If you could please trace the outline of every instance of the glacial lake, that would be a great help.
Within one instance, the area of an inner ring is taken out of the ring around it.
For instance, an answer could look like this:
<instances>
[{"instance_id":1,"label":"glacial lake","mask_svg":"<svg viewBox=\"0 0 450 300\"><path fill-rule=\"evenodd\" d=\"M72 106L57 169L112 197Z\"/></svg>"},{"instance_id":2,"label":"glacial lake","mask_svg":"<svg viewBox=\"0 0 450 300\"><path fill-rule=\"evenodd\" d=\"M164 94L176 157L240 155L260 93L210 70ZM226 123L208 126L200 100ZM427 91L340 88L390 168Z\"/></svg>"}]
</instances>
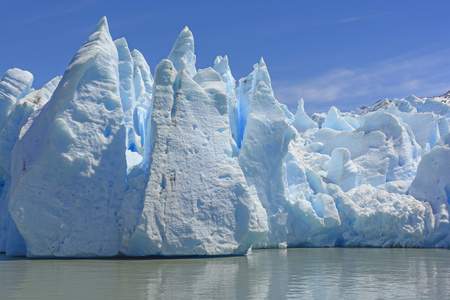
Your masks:
<instances>
[{"instance_id":1,"label":"glacial lake","mask_svg":"<svg viewBox=\"0 0 450 300\"><path fill-rule=\"evenodd\" d=\"M303 248L282 250L255 250L246 256L237 257L170 259L151 259L37 260L9 258L0 253L0 299L179 299L450 299L450 251L442 249L387 249L365 248Z\"/></svg>"}]
</instances>

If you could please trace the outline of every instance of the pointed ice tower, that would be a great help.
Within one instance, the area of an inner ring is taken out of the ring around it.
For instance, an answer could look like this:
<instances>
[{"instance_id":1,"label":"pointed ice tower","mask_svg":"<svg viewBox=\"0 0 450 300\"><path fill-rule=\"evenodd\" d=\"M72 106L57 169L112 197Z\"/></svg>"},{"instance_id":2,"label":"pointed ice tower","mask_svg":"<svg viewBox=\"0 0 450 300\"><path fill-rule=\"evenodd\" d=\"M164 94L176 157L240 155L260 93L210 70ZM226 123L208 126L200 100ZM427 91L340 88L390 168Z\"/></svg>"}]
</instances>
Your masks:
<instances>
[{"instance_id":1,"label":"pointed ice tower","mask_svg":"<svg viewBox=\"0 0 450 300\"><path fill-rule=\"evenodd\" d=\"M302 97L298 102L298 106L297 111L295 115L295 118L291 125L296 128L298 132L303 132L309 129L318 128L318 124L311 119L306 113L304 109L304 101Z\"/></svg>"},{"instance_id":2,"label":"pointed ice tower","mask_svg":"<svg viewBox=\"0 0 450 300\"><path fill-rule=\"evenodd\" d=\"M138 152L136 137L133 124L133 111L135 104L135 95L133 78L134 66L132 56L125 38L121 38L114 41L116 47L118 52L119 58L118 67L119 65L120 92L122 107L124 114L124 120L126 131L126 148L134 152Z\"/></svg>"},{"instance_id":3,"label":"pointed ice tower","mask_svg":"<svg viewBox=\"0 0 450 300\"><path fill-rule=\"evenodd\" d=\"M216 57L214 65L214 70L219 73L222 79L226 86L226 90L228 98L228 106L230 126L232 136L235 143L237 143L238 135L237 132L237 120L236 95L235 91L236 87L236 82L233 76L232 76L228 61L228 57L225 55L224 57L220 56ZM237 144L233 147L237 147Z\"/></svg>"},{"instance_id":4,"label":"pointed ice tower","mask_svg":"<svg viewBox=\"0 0 450 300\"><path fill-rule=\"evenodd\" d=\"M194 39L192 33L187 26L186 26L179 35L168 57L168 58L173 64L176 70L180 72L183 68L187 74L192 77L197 73L195 66L196 61L196 57L194 53Z\"/></svg>"},{"instance_id":5,"label":"pointed ice tower","mask_svg":"<svg viewBox=\"0 0 450 300\"><path fill-rule=\"evenodd\" d=\"M0 80L0 131L3 127L7 117L11 111L14 104L20 99L30 92L31 86L33 82L33 75L29 72L15 68L13 69L7 70Z\"/></svg>"},{"instance_id":6,"label":"pointed ice tower","mask_svg":"<svg viewBox=\"0 0 450 300\"><path fill-rule=\"evenodd\" d=\"M12 176L9 210L13 219L26 242L28 257L83 257L110 256L118 254L120 242L117 214L123 197L126 173L124 116L121 103L118 64L119 56L108 29L106 18L102 18L92 34L74 56L49 102L41 111L24 135L20 137L13 154L11 170Z\"/></svg>"},{"instance_id":7,"label":"pointed ice tower","mask_svg":"<svg viewBox=\"0 0 450 300\"><path fill-rule=\"evenodd\" d=\"M118 64L119 68L120 90L121 103L124 114L124 122L126 133L126 146L127 168L127 173L129 173L133 167L139 164L142 160L143 150L139 136L136 134L134 126L134 110L136 105L135 101L134 71L134 65L132 56L125 38L121 38L113 42L118 50L119 60Z\"/></svg>"},{"instance_id":8,"label":"pointed ice tower","mask_svg":"<svg viewBox=\"0 0 450 300\"><path fill-rule=\"evenodd\" d=\"M10 114L14 109L18 101L30 92L31 87L33 80L33 75L29 72L15 68L6 71L0 80L0 132L0 163L0 252L5 252L8 233L11 221L10 215L7 210L8 202L7 194L9 189L10 179L11 152L19 133L15 136L17 130L20 131L21 121L20 122L21 113L19 112L10 118ZM9 127L5 131L4 127ZM11 227L15 225L13 223Z\"/></svg>"},{"instance_id":9,"label":"pointed ice tower","mask_svg":"<svg viewBox=\"0 0 450 300\"><path fill-rule=\"evenodd\" d=\"M261 79L255 88L253 96L240 152L238 156L238 160L246 178L248 184L255 187L260 200L267 212L269 221L269 234L262 244L256 246L263 247L276 248L287 241L289 212L289 202L284 193L285 184L284 179L284 160L288 150L288 146L295 134L293 129L287 124L284 113L274 97L272 89Z\"/></svg>"},{"instance_id":10,"label":"pointed ice tower","mask_svg":"<svg viewBox=\"0 0 450 300\"><path fill-rule=\"evenodd\" d=\"M134 49L131 53L133 57L134 71L134 87L136 103L133 114L134 130L141 139L141 146L145 149L143 150L144 160L148 155L144 153L150 149L150 142L147 136L147 129L150 117L153 110L152 94L153 84L153 77L147 62L142 54L138 50Z\"/></svg>"},{"instance_id":11,"label":"pointed ice tower","mask_svg":"<svg viewBox=\"0 0 450 300\"><path fill-rule=\"evenodd\" d=\"M133 58L134 70L134 79L135 105L133 115L133 120L135 133L140 137L140 147L143 147L143 159L141 165L146 166L145 169L148 170L150 150L150 137L151 125L149 121L153 109L152 94L153 78L149 67L144 57L139 51L135 49L131 53Z\"/></svg>"},{"instance_id":12,"label":"pointed ice tower","mask_svg":"<svg viewBox=\"0 0 450 300\"><path fill-rule=\"evenodd\" d=\"M240 79L239 84L237 107L238 123L238 138L237 143L239 148L241 148L241 144L244 137L244 133L248 122L248 115L249 115L256 87L259 82L263 82L267 87L271 89L271 82L267 67L262 57L260 63L253 65L254 69L246 78Z\"/></svg>"},{"instance_id":13,"label":"pointed ice tower","mask_svg":"<svg viewBox=\"0 0 450 300\"><path fill-rule=\"evenodd\" d=\"M231 138L228 116L228 102L225 85L219 74L212 69L201 70L192 78L183 70L177 72L170 60L163 60L156 68L153 100L151 154L150 176L145 192L145 198L135 232L131 236L126 254L131 256L162 255L222 255L245 254L250 246L264 237L267 231L267 223L266 214L257 197L248 186L236 158L232 157Z\"/></svg>"},{"instance_id":14,"label":"pointed ice tower","mask_svg":"<svg viewBox=\"0 0 450 300\"><path fill-rule=\"evenodd\" d=\"M9 197L9 189L11 181L11 157L13 149L21 133L22 128L26 130L25 126L31 116L45 104L49 100L61 78L56 77L39 90L31 92L17 102L8 117L3 128L0 133L0 174L2 182L2 190L0 193L0 252L5 252L9 255L26 255L26 248L22 237L18 231L16 225L12 220L8 211Z\"/></svg>"}]
</instances>

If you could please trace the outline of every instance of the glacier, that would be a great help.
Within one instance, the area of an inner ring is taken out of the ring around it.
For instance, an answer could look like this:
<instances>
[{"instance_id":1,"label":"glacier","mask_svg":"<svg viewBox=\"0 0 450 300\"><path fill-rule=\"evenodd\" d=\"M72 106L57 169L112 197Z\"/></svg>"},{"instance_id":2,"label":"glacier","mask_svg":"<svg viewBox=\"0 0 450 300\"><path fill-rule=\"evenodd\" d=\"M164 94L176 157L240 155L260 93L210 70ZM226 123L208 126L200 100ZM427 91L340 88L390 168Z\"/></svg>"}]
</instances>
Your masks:
<instances>
[{"instance_id":1,"label":"glacier","mask_svg":"<svg viewBox=\"0 0 450 300\"><path fill-rule=\"evenodd\" d=\"M421 98L411 95L401 99L381 100L370 106L343 113L333 106L327 113L305 114L303 98L299 100L295 115L276 99L267 66L262 57L247 77L235 81L226 56L218 56L210 68L197 69L193 35L187 26L182 30L167 58L160 61L153 74L143 55L137 50L131 50L125 38L113 40L105 16L74 56L64 73L37 90L33 88L33 74L16 68L8 70L0 80L0 251L12 256L43 257L182 256L244 255L252 248L321 247L433 247L450 248L450 103L448 94L439 97Z\"/></svg>"}]
</instances>

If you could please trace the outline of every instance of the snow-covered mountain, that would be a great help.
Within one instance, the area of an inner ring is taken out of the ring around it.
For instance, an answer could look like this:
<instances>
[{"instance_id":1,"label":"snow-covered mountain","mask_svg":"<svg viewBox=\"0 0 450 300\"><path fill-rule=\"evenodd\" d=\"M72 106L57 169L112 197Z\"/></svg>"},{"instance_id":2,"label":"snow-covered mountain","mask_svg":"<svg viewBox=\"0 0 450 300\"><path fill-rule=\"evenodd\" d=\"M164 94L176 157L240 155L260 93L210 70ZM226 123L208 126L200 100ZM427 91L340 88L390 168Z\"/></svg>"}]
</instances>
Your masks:
<instances>
[{"instance_id":1,"label":"snow-covered mountain","mask_svg":"<svg viewBox=\"0 0 450 300\"><path fill-rule=\"evenodd\" d=\"M430 99L437 101L439 101L446 104L450 104L450 91L448 91L448 92L440 96L431 97Z\"/></svg>"},{"instance_id":2,"label":"snow-covered mountain","mask_svg":"<svg viewBox=\"0 0 450 300\"><path fill-rule=\"evenodd\" d=\"M276 100L267 66L262 58L250 74L236 83L228 64L228 58L219 56L211 68L196 70L193 35L187 27L180 33L167 59L161 61L153 74L141 53L136 50L130 51L124 38L113 41L105 17L72 59L62 77L57 77L37 91L32 88L33 77L29 72L16 69L8 70L0 82L0 252L31 257L86 257L168 255L243 255L251 248L318 247L340 246L409 247L450 247L450 104L450 94L422 99L411 95L403 99L383 100L371 106L344 113L332 106L328 113L306 115L301 98L295 115Z\"/></svg>"}]
</instances>

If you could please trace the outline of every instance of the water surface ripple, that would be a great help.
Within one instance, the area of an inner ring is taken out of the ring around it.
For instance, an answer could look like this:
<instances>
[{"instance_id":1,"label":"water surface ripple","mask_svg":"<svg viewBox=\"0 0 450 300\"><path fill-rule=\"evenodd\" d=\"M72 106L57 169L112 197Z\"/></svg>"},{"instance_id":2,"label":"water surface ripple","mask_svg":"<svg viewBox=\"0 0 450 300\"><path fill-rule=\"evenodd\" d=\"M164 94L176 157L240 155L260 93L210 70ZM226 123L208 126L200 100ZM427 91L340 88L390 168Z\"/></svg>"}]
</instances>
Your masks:
<instances>
[{"instance_id":1,"label":"water surface ripple","mask_svg":"<svg viewBox=\"0 0 450 300\"><path fill-rule=\"evenodd\" d=\"M436 249L315 248L314 248L301 249L275 250L256 250L247 256L193 259L123 259L69 260L44 260L12 259L0 254L0 299L7 299L450 299L450 250Z\"/></svg>"}]
</instances>

